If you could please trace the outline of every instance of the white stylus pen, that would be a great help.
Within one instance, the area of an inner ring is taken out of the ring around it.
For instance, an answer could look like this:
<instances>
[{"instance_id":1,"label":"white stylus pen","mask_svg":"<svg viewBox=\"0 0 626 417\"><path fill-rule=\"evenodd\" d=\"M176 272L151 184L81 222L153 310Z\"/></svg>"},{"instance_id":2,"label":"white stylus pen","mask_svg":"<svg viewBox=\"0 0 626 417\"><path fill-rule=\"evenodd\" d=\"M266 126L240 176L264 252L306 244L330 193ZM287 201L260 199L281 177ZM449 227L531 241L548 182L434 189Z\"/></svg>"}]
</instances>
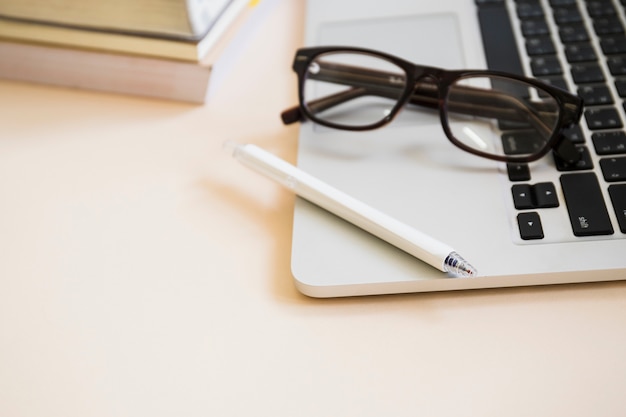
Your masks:
<instances>
[{"instance_id":1,"label":"white stylus pen","mask_svg":"<svg viewBox=\"0 0 626 417\"><path fill-rule=\"evenodd\" d=\"M246 166L276 181L307 200L357 226L442 271L449 272L461 277L476 277L477 271L448 245L409 226L340 191L255 145L226 142L225 147L232 151L232 156Z\"/></svg>"}]
</instances>

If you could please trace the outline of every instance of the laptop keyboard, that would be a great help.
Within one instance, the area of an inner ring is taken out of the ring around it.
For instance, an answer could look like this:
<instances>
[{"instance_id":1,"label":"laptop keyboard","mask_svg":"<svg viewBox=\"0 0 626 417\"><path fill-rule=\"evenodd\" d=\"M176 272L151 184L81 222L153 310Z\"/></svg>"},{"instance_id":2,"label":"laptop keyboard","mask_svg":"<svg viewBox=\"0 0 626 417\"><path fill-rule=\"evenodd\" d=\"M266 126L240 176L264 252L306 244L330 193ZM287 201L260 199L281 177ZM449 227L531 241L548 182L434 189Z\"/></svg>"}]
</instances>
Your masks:
<instances>
[{"instance_id":1,"label":"laptop keyboard","mask_svg":"<svg viewBox=\"0 0 626 417\"><path fill-rule=\"evenodd\" d=\"M564 133L574 142L582 157L576 164L568 165L552 157L535 164L509 164L506 168L506 191L515 232L514 240L520 243L544 243L593 239L626 239L626 131L623 124L626 119L626 0L615 1L609 0L476 0L487 62L489 69L511 72L533 77L578 94L585 102L584 115L580 124Z\"/></svg>"}]
</instances>

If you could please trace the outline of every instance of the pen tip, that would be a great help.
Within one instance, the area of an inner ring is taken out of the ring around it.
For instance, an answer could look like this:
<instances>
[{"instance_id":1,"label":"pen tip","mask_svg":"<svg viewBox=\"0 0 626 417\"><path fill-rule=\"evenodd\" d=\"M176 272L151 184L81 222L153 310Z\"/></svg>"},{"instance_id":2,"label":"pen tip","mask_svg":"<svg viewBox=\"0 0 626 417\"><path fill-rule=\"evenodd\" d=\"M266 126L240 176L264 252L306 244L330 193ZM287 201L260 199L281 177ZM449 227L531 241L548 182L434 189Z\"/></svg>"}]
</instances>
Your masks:
<instances>
[{"instance_id":1,"label":"pen tip","mask_svg":"<svg viewBox=\"0 0 626 417\"><path fill-rule=\"evenodd\" d=\"M462 257L456 252L451 252L446 258L444 262L444 269L446 272L450 272L460 277L475 277L477 274L477 270Z\"/></svg>"}]
</instances>

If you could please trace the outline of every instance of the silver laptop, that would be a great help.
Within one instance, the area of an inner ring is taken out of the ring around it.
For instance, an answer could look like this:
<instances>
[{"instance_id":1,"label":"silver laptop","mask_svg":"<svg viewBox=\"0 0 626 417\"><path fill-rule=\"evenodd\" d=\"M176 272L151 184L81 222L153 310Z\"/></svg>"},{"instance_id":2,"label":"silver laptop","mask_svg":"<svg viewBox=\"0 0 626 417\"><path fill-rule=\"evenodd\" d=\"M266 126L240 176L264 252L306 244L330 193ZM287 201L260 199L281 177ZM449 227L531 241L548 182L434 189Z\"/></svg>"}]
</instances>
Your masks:
<instances>
[{"instance_id":1,"label":"silver laptop","mask_svg":"<svg viewBox=\"0 0 626 417\"><path fill-rule=\"evenodd\" d=\"M398 0L309 0L306 8L305 46L328 45L361 47L385 52L419 64L452 69L493 69L521 72L582 95L587 103L575 146L588 152L585 164L559 171L551 154L526 166L516 167L472 155L450 144L437 118L414 111L403 111L392 123L376 130L355 132L326 128L307 121L300 125L297 166L350 195L454 247L479 271L476 278L456 278L440 271L304 200L297 199L294 217L292 252L292 271L298 290L312 297L330 297L606 281L626 279L626 155L623 125L626 119L622 96L626 89L626 63L626 40L616 27L626 21L622 4L614 1L615 13L579 2L549 1L446 0L432 1ZM602 204L610 229L597 233L574 233L587 222L580 204ZM558 207L548 207L518 204L519 199L536 192L535 185L553 184ZM583 174L586 179L596 179L599 187L569 184L566 197L561 179ZM508 37L515 41L515 49L506 43ZM552 65L561 60L561 72ZM515 169L528 170L519 177Z\"/></svg>"}]
</instances>

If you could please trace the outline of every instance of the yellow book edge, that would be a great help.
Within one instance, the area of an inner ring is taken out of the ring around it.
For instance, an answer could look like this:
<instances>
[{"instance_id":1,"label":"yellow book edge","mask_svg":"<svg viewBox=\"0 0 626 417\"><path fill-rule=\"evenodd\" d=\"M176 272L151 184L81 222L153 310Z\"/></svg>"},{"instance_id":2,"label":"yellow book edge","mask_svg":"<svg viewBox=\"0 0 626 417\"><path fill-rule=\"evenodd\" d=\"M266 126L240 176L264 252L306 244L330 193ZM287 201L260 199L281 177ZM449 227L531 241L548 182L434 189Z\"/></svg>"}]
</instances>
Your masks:
<instances>
[{"instance_id":1,"label":"yellow book edge","mask_svg":"<svg viewBox=\"0 0 626 417\"><path fill-rule=\"evenodd\" d=\"M193 61L201 61L227 30L233 24L238 20L238 16L244 14L245 9L249 9L260 2L256 0L236 0L224 13L222 17L203 39L197 42L192 42L140 36L120 33L112 33L73 29L64 27L0 19L0 37L14 41L29 42L112 52L141 55L151 57L166 58Z\"/></svg>"}]
</instances>

